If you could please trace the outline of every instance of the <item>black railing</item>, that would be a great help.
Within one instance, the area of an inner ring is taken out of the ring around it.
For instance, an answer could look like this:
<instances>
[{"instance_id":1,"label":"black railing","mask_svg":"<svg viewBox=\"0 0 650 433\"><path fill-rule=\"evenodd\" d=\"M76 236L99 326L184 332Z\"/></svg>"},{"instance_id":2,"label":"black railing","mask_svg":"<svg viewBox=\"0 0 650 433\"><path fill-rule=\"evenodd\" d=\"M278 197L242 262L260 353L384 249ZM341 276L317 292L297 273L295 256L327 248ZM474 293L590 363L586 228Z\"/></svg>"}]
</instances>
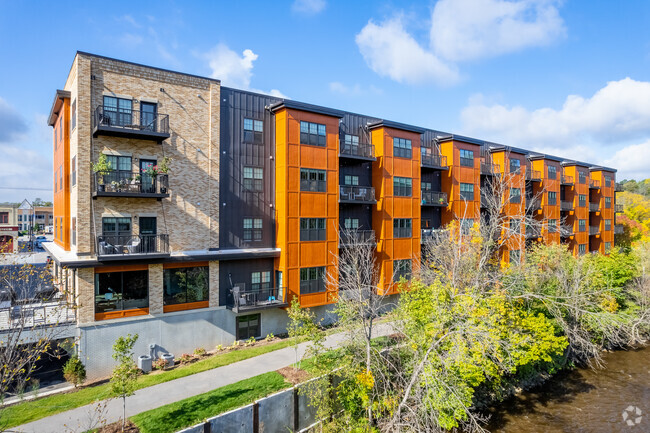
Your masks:
<instances>
[{"instance_id":1,"label":"black railing","mask_svg":"<svg viewBox=\"0 0 650 433\"><path fill-rule=\"evenodd\" d=\"M374 230L353 230L341 228L341 233L340 246L346 246L376 244L375 234Z\"/></svg>"},{"instance_id":2,"label":"black railing","mask_svg":"<svg viewBox=\"0 0 650 433\"><path fill-rule=\"evenodd\" d=\"M564 185L574 185L574 180L573 176L563 175L561 177L561 184Z\"/></svg>"},{"instance_id":3,"label":"black railing","mask_svg":"<svg viewBox=\"0 0 650 433\"><path fill-rule=\"evenodd\" d=\"M615 192L623 192L624 190L623 185L620 183L616 183L615 186Z\"/></svg>"},{"instance_id":4,"label":"black railing","mask_svg":"<svg viewBox=\"0 0 650 433\"><path fill-rule=\"evenodd\" d=\"M622 204L615 204L615 212L618 213L623 213L624 211L624 205Z\"/></svg>"},{"instance_id":5,"label":"black railing","mask_svg":"<svg viewBox=\"0 0 650 433\"><path fill-rule=\"evenodd\" d=\"M573 210L573 203L572 201L568 201L562 200L560 204L561 210L562 211L569 211Z\"/></svg>"},{"instance_id":6,"label":"black railing","mask_svg":"<svg viewBox=\"0 0 650 433\"><path fill-rule=\"evenodd\" d=\"M541 181L542 179L541 171L529 169L527 169L526 172L526 179L532 181Z\"/></svg>"},{"instance_id":7,"label":"black railing","mask_svg":"<svg viewBox=\"0 0 650 433\"><path fill-rule=\"evenodd\" d=\"M376 200L374 187L364 186L358 186L340 185L340 201L349 202L375 202Z\"/></svg>"},{"instance_id":8,"label":"black railing","mask_svg":"<svg viewBox=\"0 0 650 433\"><path fill-rule=\"evenodd\" d=\"M488 196L485 194L481 193L480 196L480 204L481 208L487 208L489 203Z\"/></svg>"},{"instance_id":9,"label":"black railing","mask_svg":"<svg viewBox=\"0 0 650 433\"><path fill-rule=\"evenodd\" d=\"M561 225L560 228L560 233L561 237L565 237L563 238L569 237L574 235L574 231L573 226L569 225Z\"/></svg>"},{"instance_id":10,"label":"black railing","mask_svg":"<svg viewBox=\"0 0 650 433\"><path fill-rule=\"evenodd\" d=\"M481 162L481 174L484 175L489 175L491 176L500 174L500 169L499 165L483 162Z\"/></svg>"},{"instance_id":11,"label":"black railing","mask_svg":"<svg viewBox=\"0 0 650 433\"><path fill-rule=\"evenodd\" d=\"M600 187L600 180L590 179L589 185L590 189L599 189Z\"/></svg>"},{"instance_id":12,"label":"black railing","mask_svg":"<svg viewBox=\"0 0 650 433\"><path fill-rule=\"evenodd\" d=\"M600 230L599 226L590 226L589 229L589 235L598 235L600 231Z\"/></svg>"},{"instance_id":13,"label":"black railing","mask_svg":"<svg viewBox=\"0 0 650 433\"><path fill-rule=\"evenodd\" d=\"M440 229L421 229L421 242L426 242L427 240L438 241L442 240L446 234L446 230Z\"/></svg>"},{"instance_id":14,"label":"black railing","mask_svg":"<svg viewBox=\"0 0 650 433\"><path fill-rule=\"evenodd\" d=\"M421 156L421 166L433 167L448 168L447 164L447 160L446 156L440 155L427 155L425 154Z\"/></svg>"},{"instance_id":15,"label":"black railing","mask_svg":"<svg viewBox=\"0 0 650 433\"><path fill-rule=\"evenodd\" d=\"M448 206L448 201L447 195L445 192L431 191L421 191L421 204L424 206Z\"/></svg>"},{"instance_id":16,"label":"black railing","mask_svg":"<svg viewBox=\"0 0 650 433\"><path fill-rule=\"evenodd\" d=\"M154 176L141 172L119 171L112 171L107 173L95 172L95 192L99 195L103 194L110 195L132 195L136 196L145 194L154 194L163 195L168 194L168 174L161 174Z\"/></svg>"},{"instance_id":17,"label":"black railing","mask_svg":"<svg viewBox=\"0 0 650 433\"><path fill-rule=\"evenodd\" d=\"M375 158L374 145L362 143L357 144L353 144L341 142L340 147L340 155L344 156L348 156L366 158Z\"/></svg>"},{"instance_id":18,"label":"black railing","mask_svg":"<svg viewBox=\"0 0 650 433\"><path fill-rule=\"evenodd\" d=\"M166 114L160 114L135 110L114 109L113 107L99 106L94 110L93 123L94 128L106 127L127 129L135 131L150 132L164 134L169 134L169 116Z\"/></svg>"},{"instance_id":19,"label":"black railing","mask_svg":"<svg viewBox=\"0 0 650 433\"><path fill-rule=\"evenodd\" d=\"M240 291L240 289L237 285L231 292L232 300L231 298L230 307L236 312L248 310L256 310L266 308L270 308L279 307L285 305L286 303L284 298L286 294L286 288L268 287L257 289Z\"/></svg>"},{"instance_id":20,"label":"black railing","mask_svg":"<svg viewBox=\"0 0 650 433\"><path fill-rule=\"evenodd\" d=\"M590 201L589 206L589 211L592 212L598 212L600 208L600 203L591 203Z\"/></svg>"},{"instance_id":21,"label":"black railing","mask_svg":"<svg viewBox=\"0 0 650 433\"><path fill-rule=\"evenodd\" d=\"M165 255L169 254L169 239L168 234L142 235L132 235L101 235L97 236L96 250L98 257L122 257L148 255Z\"/></svg>"},{"instance_id":22,"label":"black railing","mask_svg":"<svg viewBox=\"0 0 650 433\"><path fill-rule=\"evenodd\" d=\"M530 210L537 210L541 209L541 201L540 197L532 196L528 196L527 195L526 200L527 205Z\"/></svg>"},{"instance_id":23,"label":"black railing","mask_svg":"<svg viewBox=\"0 0 650 433\"><path fill-rule=\"evenodd\" d=\"M541 231L539 227L526 227L525 235L527 239L533 239L540 238L541 236Z\"/></svg>"},{"instance_id":24,"label":"black railing","mask_svg":"<svg viewBox=\"0 0 650 433\"><path fill-rule=\"evenodd\" d=\"M624 229L623 225L619 224L616 224L614 228L614 234L619 235L624 233Z\"/></svg>"}]
</instances>

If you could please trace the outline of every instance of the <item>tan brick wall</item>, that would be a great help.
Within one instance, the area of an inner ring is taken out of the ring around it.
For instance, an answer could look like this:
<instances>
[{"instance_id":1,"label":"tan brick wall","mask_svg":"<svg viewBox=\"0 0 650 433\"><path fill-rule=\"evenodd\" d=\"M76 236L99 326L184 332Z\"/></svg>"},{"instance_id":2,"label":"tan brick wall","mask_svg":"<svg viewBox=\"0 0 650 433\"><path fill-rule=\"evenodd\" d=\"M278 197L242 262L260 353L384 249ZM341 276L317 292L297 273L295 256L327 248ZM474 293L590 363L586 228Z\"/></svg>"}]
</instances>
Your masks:
<instances>
[{"instance_id":1,"label":"tan brick wall","mask_svg":"<svg viewBox=\"0 0 650 433\"><path fill-rule=\"evenodd\" d=\"M149 313L153 315L163 313L163 264L149 264Z\"/></svg>"},{"instance_id":2,"label":"tan brick wall","mask_svg":"<svg viewBox=\"0 0 650 433\"><path fill-rule=\"evenodd\" d=\"M209 307L219 307L219 261L209 261Z\"/></svg>"},{"instance_id":3,"label":"tan brick wall","mask_svg":"<svg viewBox=\"0 0 650 433\"><path fill-rule=\"evenodd\" d=\"M77 319L78 323L90 323L94 321L94 268L80 268L77 272L76 290L77 314Z\"/></svg>"}]
</instances>

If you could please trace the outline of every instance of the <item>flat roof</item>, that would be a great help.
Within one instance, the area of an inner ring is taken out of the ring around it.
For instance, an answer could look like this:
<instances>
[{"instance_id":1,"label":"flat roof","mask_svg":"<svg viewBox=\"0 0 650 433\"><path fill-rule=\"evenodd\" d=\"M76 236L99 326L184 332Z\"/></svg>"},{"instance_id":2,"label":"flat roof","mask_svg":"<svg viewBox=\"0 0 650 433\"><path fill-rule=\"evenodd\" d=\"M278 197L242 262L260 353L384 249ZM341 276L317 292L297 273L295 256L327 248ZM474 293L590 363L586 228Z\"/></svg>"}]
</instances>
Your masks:
<instances>
[{"instance_id":1,"label":"flat roof","mask_svg":"<svg viewBox=\"0 0 650 433\"><path fill-rule=\"evenodd\" d=\"M296 101L289 99L283 99L279 102L273 104L269 107L271 112L275 112L284 108L310 112L329 116L334 117L341 118L346 114L343 111L306 103Z\"/></svg>"}]
</instances>

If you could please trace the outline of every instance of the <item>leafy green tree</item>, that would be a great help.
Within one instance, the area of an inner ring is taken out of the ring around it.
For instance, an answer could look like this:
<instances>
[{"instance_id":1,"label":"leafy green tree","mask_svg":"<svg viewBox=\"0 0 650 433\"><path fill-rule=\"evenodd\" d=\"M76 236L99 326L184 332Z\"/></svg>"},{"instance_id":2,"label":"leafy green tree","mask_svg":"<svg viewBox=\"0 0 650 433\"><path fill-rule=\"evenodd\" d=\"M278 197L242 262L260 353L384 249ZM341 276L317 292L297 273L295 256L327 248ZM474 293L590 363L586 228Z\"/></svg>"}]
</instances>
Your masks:
<instances>
[{"instance_id":1,"label":"leafy green tree","mask_svg":"<svg viewBox=\"0 0 650 433\"><path fill-rule=\"evenodd\" d=\"M289 317L288 332L289 337L292 339L295 356L295 362L296 368L300 368L300 361L298 353L299 344L304 337L313 337L319 330L315 320L315 314L308 308L301 308L300 303L297 298L293 298L291 302L290 307L287 312Z\"/></svg>"},{"instance_id":2,"label":"leafy green tree","mask_svg":"<svg viewBox=\"0 0 650 433\"><path fill-rule=\"evenodd\" d=\"M126 398L135 392L135 386L139 371L133 359L133 347L138 338L138 334L133 335L129 334L126 337L122 336L117 339L113 346L113 358L117 361L117 365L113 370L110 382L112 393L118 397L122 398L123 404L122 431L124 431L126 420Z\"/></svg>"},{"instance_id":3,"label":"leafy green tree","mask_svg":"<svg viewBox=\"0 0 650 433\"><path fill-rule=\"evenodd\" d=\"M75 388L82 384L86 378L86 370L84 365L81 361L77 355L73 355L66 363L63 368L64 378L75 386Z\"/></svg>"}]
</instances>

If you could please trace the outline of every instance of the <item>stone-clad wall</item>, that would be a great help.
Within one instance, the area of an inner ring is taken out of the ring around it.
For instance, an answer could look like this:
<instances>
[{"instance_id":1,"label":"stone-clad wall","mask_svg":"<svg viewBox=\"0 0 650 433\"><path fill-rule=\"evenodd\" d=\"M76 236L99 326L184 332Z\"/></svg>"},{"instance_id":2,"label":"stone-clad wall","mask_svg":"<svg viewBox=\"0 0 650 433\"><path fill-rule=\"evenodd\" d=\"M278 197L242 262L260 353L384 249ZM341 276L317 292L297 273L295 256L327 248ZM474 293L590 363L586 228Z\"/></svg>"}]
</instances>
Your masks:
<instances>
[{"instance_id":1,"label":"stone-clad wall","mask_svg":"<svg viewBox=\"0 0 650 433\"><path fill-rule=\"evenodd\" d=\"M158 216L158 233L169 233L171 251L179 251L218 248L219 194L219 109L220 85L218 81L161 70L79 53L73 69L76 74L77 106L78 172L77 225L78 253L94 253L94 237L101 232L101 216L106 213L131 214L134 225L134 233L138 233L134 216L145 213ZM138 170L139 162L134 160L155 158L159 161L165 156L171 157L169 184L170 197L162 200L126 198L98 198L92 201L93 175L90 165L102 153L132 156L133 170ZM158 103L158 114L169 114L171 137L162 144L146 140L101 136L92 139L92 114L97 106L102 105L104 94L133 99L133 110L140 110L140 100ZM69 79L67 85L71 86L74 81Z\"/></svg>"}]
</instances>

